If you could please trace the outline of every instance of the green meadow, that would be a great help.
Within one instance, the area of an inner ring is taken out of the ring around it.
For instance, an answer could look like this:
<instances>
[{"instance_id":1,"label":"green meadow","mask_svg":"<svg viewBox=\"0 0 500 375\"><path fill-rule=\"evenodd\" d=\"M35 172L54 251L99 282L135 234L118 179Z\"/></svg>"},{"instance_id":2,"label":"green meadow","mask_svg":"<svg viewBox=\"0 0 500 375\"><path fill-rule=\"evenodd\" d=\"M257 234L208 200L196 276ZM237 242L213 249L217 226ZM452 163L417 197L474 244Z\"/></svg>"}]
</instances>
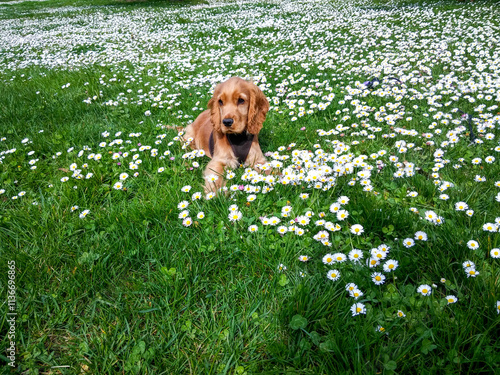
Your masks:
<instances>
[{"instance_id":1,"label":"green meadow","mask_svg":"<svg viewBox=\"0 0 500 375\"><path fill-rule=\"evenodd\" d=\"M313 0L263 1L13 1L0 1L0 353L3 374L496 374L500 369L500 9L496 1ZM227 181L223 192L205 195L202 172L210 159L188 148L173 128L188 125L205 109L216 85L234 75L252 81L262 89L271 106L259 138L270 174L242 167L219 176Z\"/></svg>"}]
</instances>

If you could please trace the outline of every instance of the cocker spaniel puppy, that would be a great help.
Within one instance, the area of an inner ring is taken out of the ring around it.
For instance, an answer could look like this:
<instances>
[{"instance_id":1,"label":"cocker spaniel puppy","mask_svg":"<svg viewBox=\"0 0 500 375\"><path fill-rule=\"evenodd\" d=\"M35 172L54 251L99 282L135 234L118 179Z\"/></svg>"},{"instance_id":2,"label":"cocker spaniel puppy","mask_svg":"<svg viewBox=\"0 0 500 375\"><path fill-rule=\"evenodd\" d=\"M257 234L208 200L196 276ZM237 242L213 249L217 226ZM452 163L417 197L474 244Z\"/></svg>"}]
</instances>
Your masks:
<instances>
[{"instance_id":1,"label":"cocker spaniel puppy","mask_svg":"<svg viewBox=\"0 0 500 375\"><path fill-rule=\"evenodd\" d=\"M269 109L269 103L262 91L253 83L237 77L233 77L216 86L212 97L208 103L208 110L203 112L185 129L184 140L188 141L193 149L201 149L212 159L208 164L204 172L205 184L205 193L215 192L224 185L223 173L226 168L234 169L241 165L253 167L260 164L265 164L266 160L261 150L258 140L258 136Z\"/></svg>"}]
</instances>

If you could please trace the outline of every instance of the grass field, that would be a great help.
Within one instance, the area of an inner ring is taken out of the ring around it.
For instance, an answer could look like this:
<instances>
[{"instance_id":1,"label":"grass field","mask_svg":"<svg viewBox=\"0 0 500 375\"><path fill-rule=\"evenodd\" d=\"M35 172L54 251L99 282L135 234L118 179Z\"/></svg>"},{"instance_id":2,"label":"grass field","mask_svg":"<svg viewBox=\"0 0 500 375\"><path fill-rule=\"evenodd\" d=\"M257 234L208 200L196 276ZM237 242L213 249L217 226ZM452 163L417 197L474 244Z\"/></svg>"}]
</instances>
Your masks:
<instances>
[{"instance_id":1,"label":"grass field","mask_svg":"<svg viewBox=\"0 0 500 375\"><path fill-rule=\"evenodd\" d=\"M500 9L496 1L328 1L142 2L46 0L0 2L0 321L2 373L48 374L498 374L500 358ZM187 126L206 106L214 86L232 75L254 80L272 104L260 136L261 146L276 173L268 176L243 168L228 173L227 193L204 196L202 172L209 159L196 157L167 126Z\"/></svg>"}]
</instances>

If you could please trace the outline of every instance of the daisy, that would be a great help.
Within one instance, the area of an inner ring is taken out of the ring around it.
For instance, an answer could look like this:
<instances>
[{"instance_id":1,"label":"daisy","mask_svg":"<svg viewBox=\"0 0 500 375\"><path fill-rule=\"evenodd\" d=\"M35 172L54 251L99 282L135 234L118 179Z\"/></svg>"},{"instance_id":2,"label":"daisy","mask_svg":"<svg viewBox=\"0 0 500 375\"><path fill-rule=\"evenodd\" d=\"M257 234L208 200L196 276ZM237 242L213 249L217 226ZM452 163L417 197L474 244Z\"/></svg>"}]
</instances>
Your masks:
<instances>
[{"instance_id":1,"label":"daisy","mask_svg":"<svg viewBox=\"0 0 500 375\"><path fill-rule=\"evenodd\" d=\"M285 265L281 264L279 264L278 269L279 272L283 272L286 271L287 267Z\"/></svg>"},{"instance_id":2,"label":"daisy","mask_svg":"<svg viewBox=\"0 0 500 375\"><path fill-rule=\"evenodd\" d=\"M69 179L70 178L66 176L64 177L63 177L59 180L62 182L67 182Z\"/></svg>"},{"instance_id":3,"label":"daisy","mask_svg":"<svg viewBox=\"0 0 500 375\"><path fill-rule=\"evenodd\" d=\"M113 186L113 187L115 190L119 190L123 189L123 184L120 182L116 182Z\"/></svg>"},{"instance_id":4,"label":"daisy","mask_svg":"<svg viewBox=\"0 0 500 375\"><path fill-rule=\"evenodd\" d=\"M358 236L362 234L364 231L363 227L359 224L354 224L351 228L350 230L352 234L358 235Z\"/></svg>"},{"instance_id":5,"label":"daisy","mask_svg":"<svg viewBox=\"0 0 500 375\"><path fill-rule=\"evenodd\" d=\"M189 216L189 212L188 210L184 210L180 212L178 216L179 219L184 219Z\"/></svg>"},{"instance_id":6,"label":"daisy","mask_svg":"<svg viewBox=\"0 0 500 375\"><path fill-rule=\"evenodd\" d=\"M307 216L303 215L302 216L298 216L296 219L297 224L304 226L308 224L309 224L310 220Z\"/></svg>"},{"instance_id":7,"label":"daisy","mask_svg":"<svg viewBox=\"0 0 500 375\"><path fill-rule=\"evenodd\" d=\"M279 224L281 221L280 219L275 216L271 216L273 217L269 218L269 225L275 226Z\"/></svg>"},{"instance_id":8,"label":"daisy","mask_svg":"<svg viewBox=\"0 0 500 375\"><path fill-rule=\"evenodd\" d=\"M282 235L287 233L288 232L288 228L285 226L279 226L277 229L278 233L282 234Z\"/></svg>"},{"instance_id":9,"label":"daisy","mask_svg":"<svg viewBox=\"0 0 500 375\"><path fill-rule=\"evenodd\" d=\"M204 212L200 212L197 214L197 218L201 220L202 218L203 220L205 216Z\"/></svg>"},{"instance_id":10,"label":"daisy","mask_svg":"<svg viewBox=\"0 0 500 375\"><path fill-rule=\"evenodd\" d=\"M403 240L403 244L406 248L410 248L413 247L415 243L413 239L409 238L407 238Z\"/></svg>"},{"instance_id":11,"label":"daisy","mask_svg":"<svg viewBox=\"0 0 500 375\"><path fill-rule=\"evenodd\" d=\"M294 233L299 236L301 236L306 232L301 228L295 227L297 228L294 229Z\"/></svg>"},{"instance_id":12,"label":"daisy","mask_svg":"<svg viewBox=\"0 0 500 375\"><path fill-rule=\"evenodd\" d=\"M303 262L307 262L310 258L308 256L304 255L300 255L298 259L299 259L299 261Z\"/></svg>"},{"instance_id":13,"label":"daisy","mask_svg":"<svg viewBox=\"0 0 500 375\"><path fill-rule=\"evenodd\" d=\"M182 224L186 227L187 227L191 226L192 222L192 219L190 217L186 217L185 219L184 217Z\"/></svg>"},{"instance_id":14,"label":"daisy","mask_svg":"<svg viewBox=\"0 0 500 375\"><path fill-rule=\"evenodd\" d=\"M483 225L483 230L486 231L493 232L497 232L498 230L498 226L496 224L492 223L487 223Z\"/></svg>"},{"instance_id":15,"label":"daisy","mask_svg":"<svg viewBox=\"0 0 500 375\"><path fill-rule=\"evenodd\" d=\"M493 248L492 250L491 248L490 254L492 258L500 258L500 249L498 248Z\"/></svg>"},{"instance_id":16,"label":"daisy","mask_svg":"<svg viewBox=\"0 0 500 375\"><path fill-rule=\"evenodd\" d=\"M338 198L337 202L341 205L346 205L349 201L350 199L346 196L342 196Z\"/></svg>"},{"instance_id":17,"label":"daisy","mask_svg":"<svg viewBox=\"0 0 500 375\"><path fill-rule=\"evenodd\" d=\"M337 218L339 221L343 221L344 220L349 216L349 212L345 210L339 210L337 213Z\"/></svg>"},{"instance_id":18,"label":"daisy","mask_svg":"<svg viewBox=\"0 0 500 375\"><path fill-rule=\"evenodd\" d=\"M324 239L320 240L321 244L327 247L331 247L332 245L332 243L327 239Z\"/></svg>"},{"instance_id":19,"label":"daisy","mask_svg":"<svg viewBox=\"0 0 500 375\"><path fill-rule=\"evenodd\" d=\"M337 269L328 271L327 276L327 278L333 281L335 281L339 279L340 277L340 273Z\"/></svg>"},{"instance_id":20,"label":"daisy","mask_svg":"<svg viewBox=\"0 0 500 375\"><path fill-rule=\"evenodd\" d=\"M254 194L251 194L247 196L247 202L252 202L258 197Z\"/></svg>"},{"instance_id":21,"label":"daisy","mask_svg":"<svg viewBox=\"0 0 500 375\"><path fill-rule=\"evenodd\" d=\"M327 254L322 258L322 262L325 264L326 264L330 265L334 263L334 258L332 254Z\"/></svg>"},{"instance_id":22,"label":"daisy","mask_svg":"<svg viewBox=\"0 0 500 375\"><path fill-rule=\"evenodd\" d=\"M466 262L463 262L462 266L464 269L470 267L474 268L475 266L475 265L472 261L468 260L464 261Z\"/></svg>"},{"instance_id":23,"label":"daisy","mask_svg":"<svg viewBox=\"0 0 500 375\"><path fill-rule=\"evenodd\" d=\"M421 231L417 231L415 234L415 240L427 241L427 234L425 232Z\"/></svg>"},{"instance_id":24,"label":"daisy","mask_svg":"<svg viewBox=\"0 0 500 375\"><path fill-rule=\"evenodd\" d=\"M436 225L440 225L444 223L444 218L440 216L439 216L435 219L434 224Z\"/></svg>"},{"instance_id":25,"label":"daisy","mask_svg":"<svg viewBox=\"0 0 500 375\"><path fill-rule=\"evenodd\" d=\"M231 222L235 222L240 220L242 217L242 213L239 211L232 211L228 216L228 217Z\"/></svg>"},{"instance_id":26,"label":"daisy","mask_svg":"<svg viewBox=\"0 0 500 375\"><path fill-rule=\"evenodd\" d=\"M359 297L363 296L363 292L356 288L357 289L350 290L349 292L350 296L357 300Z\"/></svg>"},{"instance_id":27,"label":"daisy","mask_svg":"<svg viewBox=\"0 0 500 375\"><path fill-rule=\"evenodd\" d=\"M185 201L182 201L178 203L177 208L182 210L183 209L187 208L189 206L189 202Z\"/></svg>"},{"instance_id":28,"label":"daisy","mask_svg":"<svg viewBox=\"0 0 500 375\"><path fill-rule=\"evenodd\" d=\"M122 181L126 180L129 176L127 173L122 173L119 175L119 179Z\"/></svg>"},{"instance_id":29,"label":"daisy","mask_svg":"<svg viewBox=\"0 0 500 375\"><path fill-rule=\"evenodd\" d=\"M341 207L339 203L333 203L330 207L329 209L331 211L329 212L336 213L340 210L340 206Z\"/></svg>"},{"instance_id":30,"label":"daisy","mask_svg":"<svg viewBox=\"0 0 500 375\"><path fill-rule=\"evenodd\" d=\"M192 200L195 201L193 200L197 200L201 199L202 195L201 192L197 192L192 195Z\"/></svg>"},{"instance_id":31,"label":"daisy","mask_svg":"<svg viewBox=\"0 0 500 375\"><path fill-rule=\"evenodd\" d=\"M309 197L309 194L307 193L303 193L298 196L302 199L305 200Z\"/></svg>"},{"instance_id":32,"label":"daisy","mask_svg":"<svg viewBox=\"0 0 500 375\"><path fill-rule=\"evenodd\" d=\"M384 284L386 278L382 273L378 272L375 272L371 274L372 280L375 284L376 285L380 285Z\"/></svg>"},{"instance_id":33,"label":"daisy","mask_svg":"<svg viewBox=\"0 0 500 375\"><path fill-rule=\"evenodd\" d=\"M329 238L329 233L326 231L321 231L317 233L313 238L318 241L328 240Z\"/></svg>"},{"instance_id":34,"label":"daisy","mask_svg":"<svg viewBox=\"0 0 500 375\"><path fill-rule=\"evenodd\" d=\"M339 263L343 263L347 258L345 254L341 253L335 253L333 255L335 262Z\"/></svg>"},{"instance_id":35,"label":"daisy","mask_svg":"<svg viewBox=\"0 0 500 375\"><path fill-rule=\"evenodd\" d=\"M449 295L444 298L447 300L447 304L452 304L457 302L458 300L456 296L452 295Z\"/></svg>"},{"instance_id":36,"label":"daisy","mask_svg":"<svg viewBox=\"0 0 500 375\"><path fill-rule=\"evenodd\" d=\"M381 262L377 259L375 258L371 258L367 261L367 265L371 268L373 268L379 265L380 263Z\"/></svg>"},{"instance_id":37,"label":"daisy","mask_svg":"<svg viewBox=\"0 0 500 375\"><path fill-rule=\"evenodd\" d=\"M355 316L361 314L366 314L366 308L364 304L360 303L354 303L351 308L352 316Z\"/></svg>"},{"instance_id":38,"label":"daisy","mask_svg":"<svg viewBox=\"0 0 500 375\"><path fill-rule=\"evenodd\" d=\"M424 296L429 296L432 292L431 286L427 285L428 284L423 284L418 287L417 292L422 294Z\"/></svg>"},{"instance_id":39,"label":"daisy","mask_svg":"<svg viewBox=\"0 0 500 375\"><path fill-rule=\"evenodd\" d=\"M437 214L433 211L426 211L424 217L425 215L425 219L431 222L434 222L437 218Z\"/></svg>"},{"instance_id":40,"label":"daisy","mask_svg":"<svg viewBox=\"0 0 500 375\"><path fill-rule=\"evenodd\" d=\"M463 202L457 202L455 205L455 210L458 211L464 211L468 209L468 207L467 203Z\"/></svg>"},{"instance_id":41,"label":"daisy","mask_svg":"<svg viewBox=\"0 0 500 375\"><path fill-rule=\"evenodd\" d=\"M251 225L248 227L248 231L252 233L257 232L258 230L258 226L256 225Z\"/></svg>"},{"instance_id":42,"label":"daisy","mask_svg":"<svg viewBox=\"0 0 500 375\"><path fill-rule=\"evenodd\" d=\"M479 272L474 269L476 268L472 267L468 267L464 270L467 275L467 277L475 277L479 275Z\"/></svg>"},{"instance_id":43,"label":"daisy","mask_svg":"<svg viewBox=\"0 0 500 375\"><path fill-rule=\"evenodd\" d=\"M373 259L382 260L386 258L387 254L387 253L381 251L377 248L372 248L370 252L371 252L371 256Z\"/></svg>"},{"instance_id":44,"label":"daisy","mask_svg":"<svg viewBox=\"0 0 500 375\"><path fill-rule=\"evenodd\" d=\"M389 260L385 262L383 266L384 272L390 272L396 270L398 266L398 261L394 260Z\"/></svg>"},{"instance_id":45,"label":"daisy","mask_svg":"<svg viewBox=\"0 0 500 375\"><path fill-rule=\"evenodd\" d=\"M363 259L363 254L361 250L357 249L354 249L349 252L348 256L351 261L358 262L362 259Z\"/></svg>"},{"instance_id":46,"label":"daisy","mask_svg":"<svg viewBox=\"0 0 500 375\"><path fill-rule=\"evenodd\" d=\"M86 217L90 211L91 210L85 209L87 210L82 211L79 216L82 219Z\"/></svg>"},{"instance_id":47,"label":"daisy","mask_svg":"<svg viewBox=\"0 0 500 375\"><path fill-rule=\"evenodd\" d=\"M382 244L378 246L378 250L382 252L387 253L389 252L390 248L389 246L385 244Z\"/></svg>"},{"instance_id":48,"label":"daisy","mask_svg":"<svg viewBox=\"0 0 500 375\"><path fill-rule=\"evenodd\" d=\"M406 315L402 310L398 310L396 314L398 316L396 317L402 318L406 317Z\"/></svg>"},{"instance_id":49,"label":"daisy","mask_svg":"<svg viewBox=\"0 0 500 375\"><path fill-rule=\"evenodd\" d=\"M212 183L218 180L219 177L217 175L213 174L208 174L210 175L205 176L206 181L208 182L212 182Z\"/></svg>"},{"instance_id":50,"label":"daisy","mask_svg":"<svg viewBox=\"0 0 500 375\"><path fill-rule=\"evenodd\" d=\"M500 300L496 302L496 306L497 314L500 314Z\"/></svg>"},{"instance_id":51,"label":"daisy","mask_svg":"<svg viewBox=\"0 0 500 375\"><path fill-rule=\"evenodd\" d=\"M358 289L357 285L353 283L348 283L345 288L346 288L346 291L350 292L355 289Z\"/></svg>"},{"instance_id":52,"label":"daisy","mask_svg":"<svg viewBox=\"0 0 500 375\"><path fill-rule=\"evenodd\" d=\"M471 240L467 242L467 245L469 249L475 250L479 248L479 245L477 241Z\"/></svg>"},{"instance_id":53,"label":"daisy","mask_svg":"<svg viewBox=\"0 0 500 375\"><path fill-rule=\"evenodd\" d=\"M71 212L73 212L79 208L80 207L76 205L71 207Z\"/></svg>"}]
</instances>

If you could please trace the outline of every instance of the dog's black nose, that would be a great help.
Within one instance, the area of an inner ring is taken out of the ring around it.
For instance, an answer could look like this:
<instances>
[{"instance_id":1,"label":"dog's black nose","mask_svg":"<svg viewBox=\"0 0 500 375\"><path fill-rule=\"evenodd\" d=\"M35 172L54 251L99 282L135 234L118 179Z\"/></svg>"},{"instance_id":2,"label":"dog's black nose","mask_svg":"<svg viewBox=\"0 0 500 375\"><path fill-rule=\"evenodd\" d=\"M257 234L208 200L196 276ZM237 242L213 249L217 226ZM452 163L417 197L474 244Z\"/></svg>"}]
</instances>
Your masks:
<instances>
[{"instance_id":1,"label":"dog's black nose","mask_svg":"<svg viewBox=\"0 0 500 375\"><path fill-rule=\"evenodd\" d=\"M222 122L224 126L229 127L233 124L234 120L230 118L226 118L228 119L223 119Z\"/></svg>"}]
</instances>

